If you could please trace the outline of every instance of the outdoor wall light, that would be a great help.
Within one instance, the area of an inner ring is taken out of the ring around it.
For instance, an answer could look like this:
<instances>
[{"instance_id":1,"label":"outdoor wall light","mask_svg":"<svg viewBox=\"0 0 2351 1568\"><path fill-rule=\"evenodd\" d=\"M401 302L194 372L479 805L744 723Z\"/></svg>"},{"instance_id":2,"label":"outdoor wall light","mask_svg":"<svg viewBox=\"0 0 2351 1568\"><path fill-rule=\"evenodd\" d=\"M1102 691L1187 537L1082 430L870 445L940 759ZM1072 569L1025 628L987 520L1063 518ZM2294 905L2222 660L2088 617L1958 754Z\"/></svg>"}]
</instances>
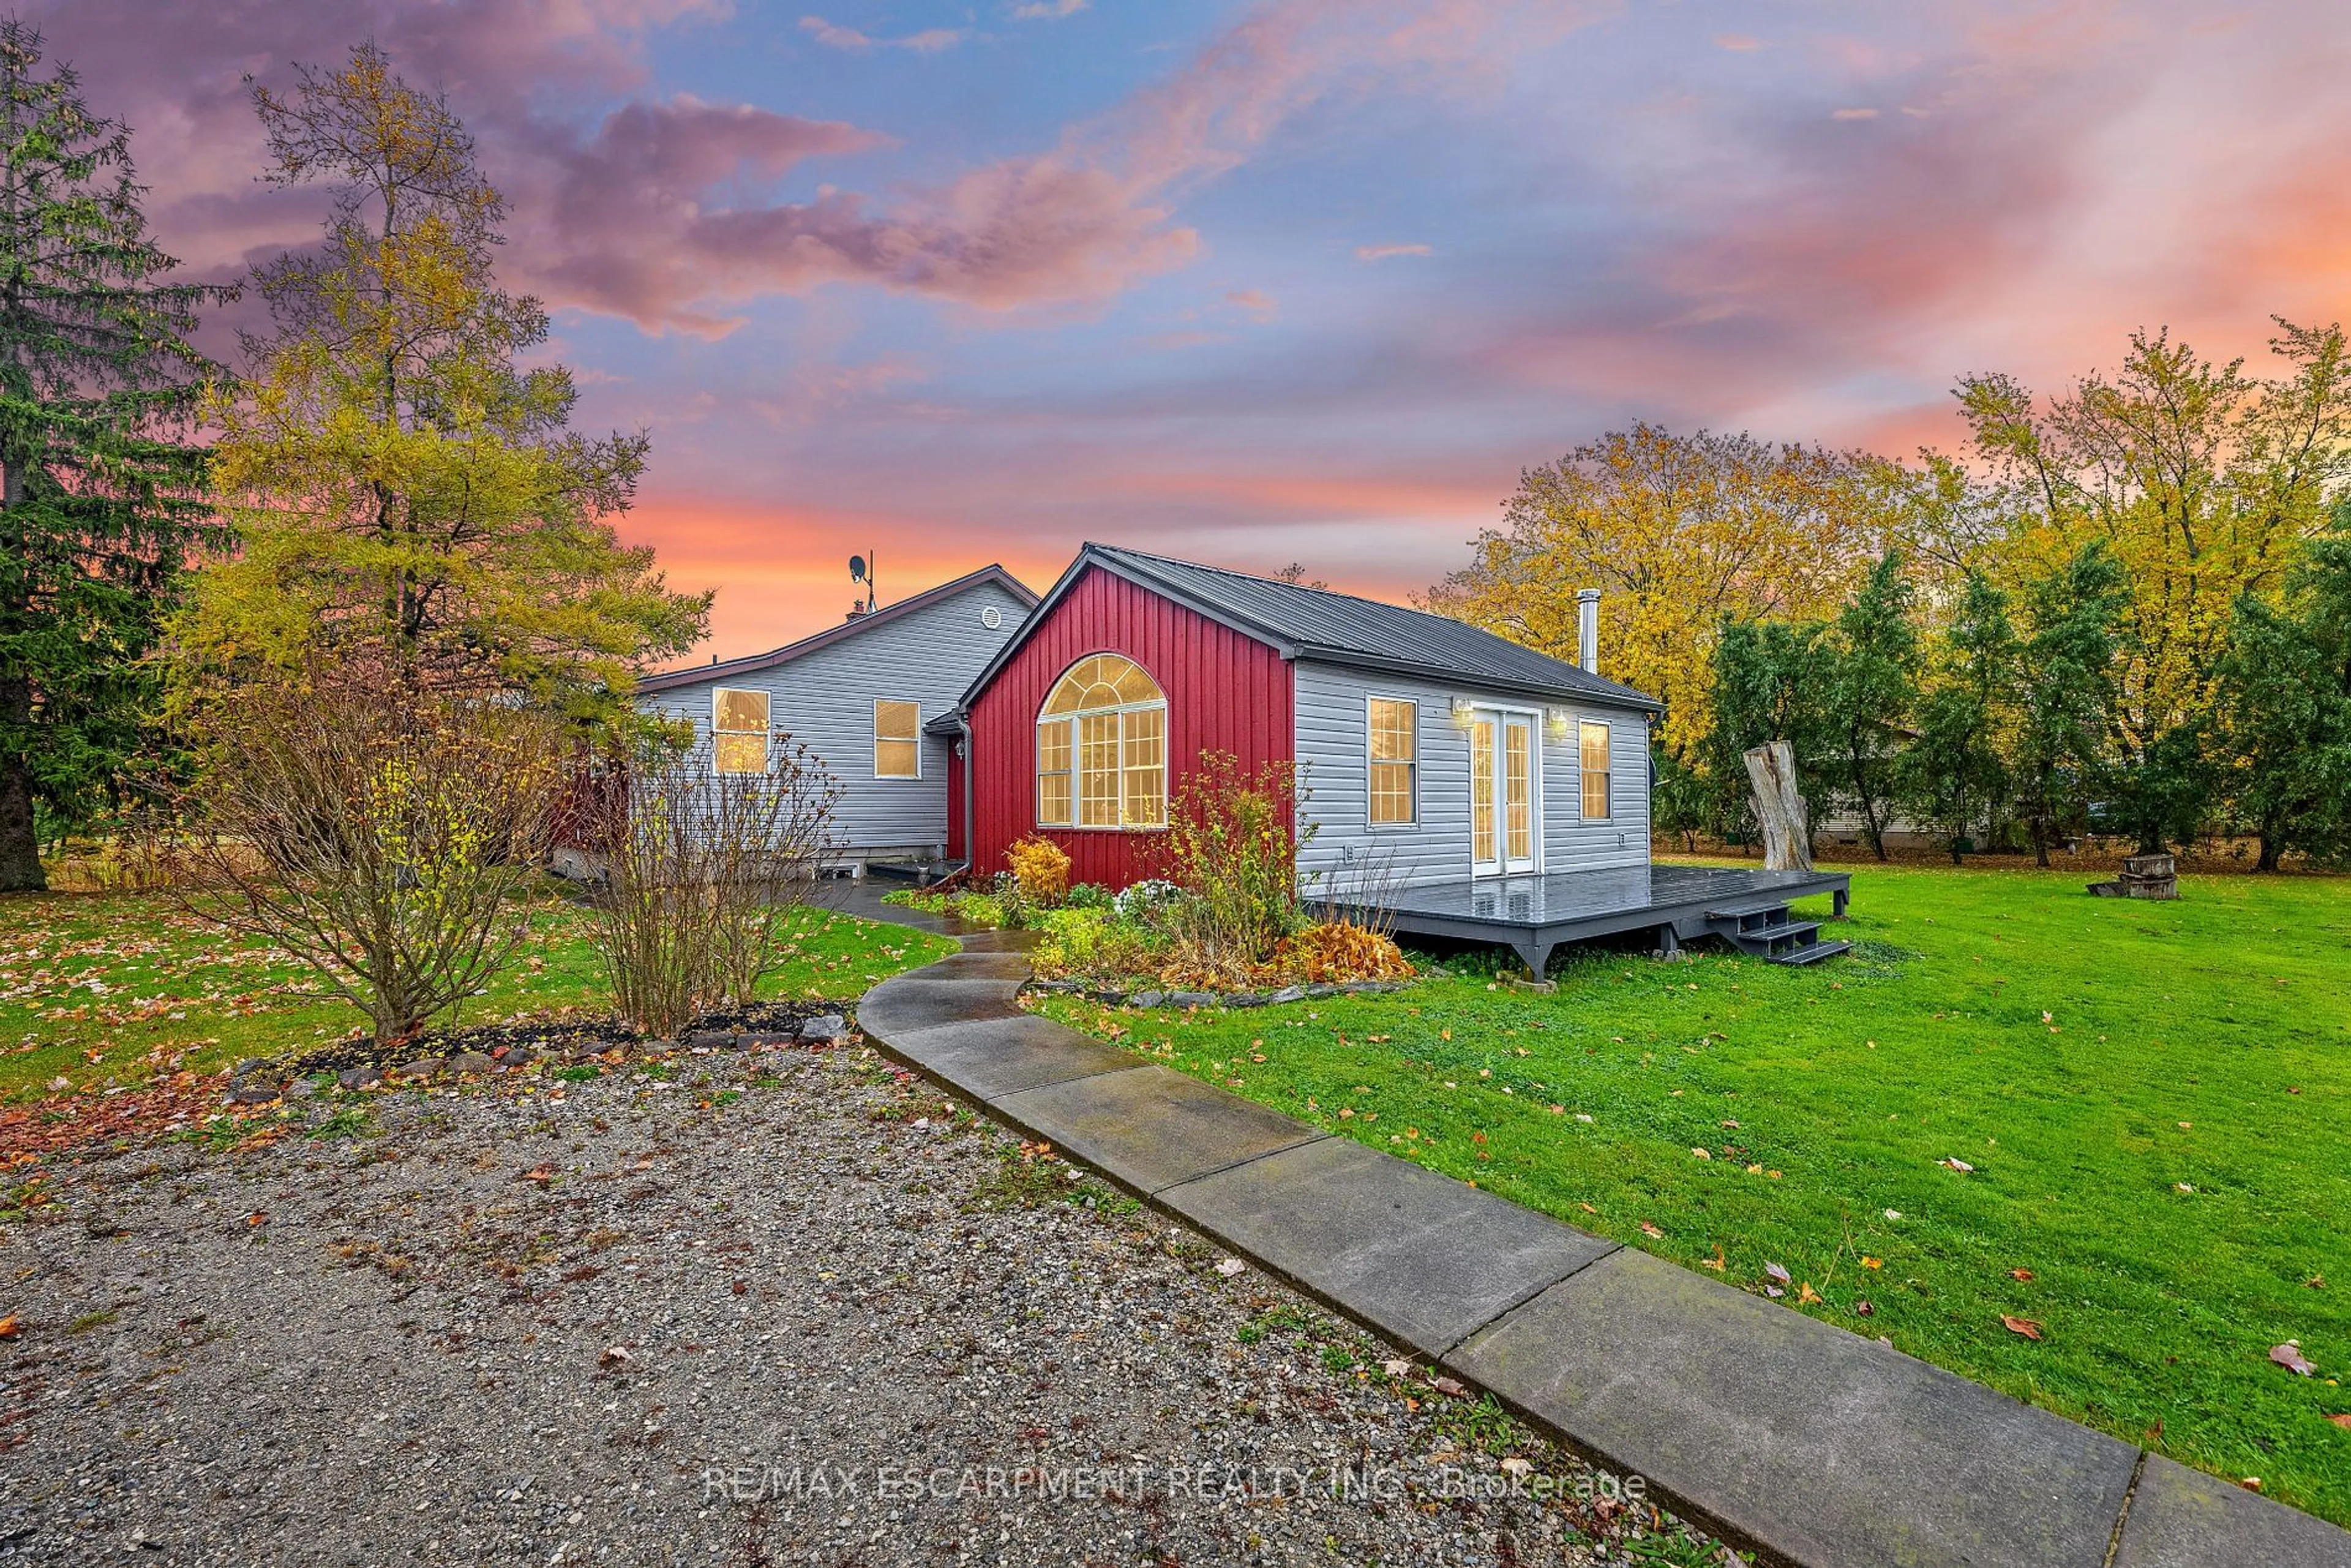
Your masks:
<instances>
[{"instance_id":1,"label":"outdoor wall light","mask_svg":"<svg viewBox=\"0 0 2351 1568\"><path fill-rule=\"evenodd\" d=\"M1572 716L1566 709L1552 708L1547 711L1549 725L1554 737L1564 738L1571 733L1573 721Z\"/></svg>"},{"instance_id":2,"label":"outdoor wall light","mask_svg":"<svg viewBox=\"0 0 2351 1568\"><path fill-rule=\"evenodd\" d=\"M1457 728L1466 730L1469 728L1473 721L1475 710L1474 705L1466 698L1458 697L1452 700L1451 710L1452 722Z\"/></svg>"}]
</instances>

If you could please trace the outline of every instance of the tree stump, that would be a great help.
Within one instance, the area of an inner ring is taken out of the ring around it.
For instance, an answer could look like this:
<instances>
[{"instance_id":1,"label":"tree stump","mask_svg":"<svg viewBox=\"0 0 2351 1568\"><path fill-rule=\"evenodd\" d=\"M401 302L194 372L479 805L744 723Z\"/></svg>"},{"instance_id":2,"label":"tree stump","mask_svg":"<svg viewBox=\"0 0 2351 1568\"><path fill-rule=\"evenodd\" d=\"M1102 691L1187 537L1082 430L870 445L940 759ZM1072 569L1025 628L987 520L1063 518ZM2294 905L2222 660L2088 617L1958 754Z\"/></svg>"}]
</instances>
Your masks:
<instances>
[{"instance_id":1,"label":"tree stump","mask_svg":"<svg viewBox=\"0 0 2351 1568\"><path fill-rule=\"evenodd\" d=\"M1792 747L1784 740L1775 740L1743 753L1753 793L1757 817L1764 835L1764 869L1813 871L1812 839L1804 802L1799 789Z\"/></svg>"}]
</instances>

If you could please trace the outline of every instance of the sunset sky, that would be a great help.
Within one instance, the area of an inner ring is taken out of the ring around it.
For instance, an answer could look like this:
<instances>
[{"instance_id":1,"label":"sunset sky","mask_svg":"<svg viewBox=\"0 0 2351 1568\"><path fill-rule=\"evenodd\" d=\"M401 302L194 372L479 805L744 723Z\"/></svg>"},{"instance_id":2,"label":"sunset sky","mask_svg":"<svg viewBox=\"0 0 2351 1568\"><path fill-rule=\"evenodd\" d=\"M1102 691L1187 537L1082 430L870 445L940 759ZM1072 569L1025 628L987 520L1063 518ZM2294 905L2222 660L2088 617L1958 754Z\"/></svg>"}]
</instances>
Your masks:
<instances>
[{"instance_id":1,"label":"sunset sky","mask_svg":"<svg viewBox=\"0 0 2351 1568\"><path fill-rule=\"evenodd\" d=\"M767 648L840 618L849 553L876 551L887 599L995 559L1041 589L1089 537L1255 570L1298 560L1338 586L1397 598L1455 568L1524 467L1636 418L1902 452L1959 439L1949 390L1959 372L2005 369L2042 390L2116 360L2132 328L2168 326L2210 354L2265 360L2270 316L2338 320L2351 292L2351 7L2339 0L1892 0L1169 4L1163 0L475 0L441 5L345 0L55 0L29 6L99 111L128 120L158 236L197 274L222 277L316 233L319 197L256 186L264 152L241 78L278 83L372 37L413 80L445 89L512 205L502 277L548 301L588 426L647 429L653 466L624 534L653 543L678 585L720 588L708 655Z\"/></svg>"}]
</instances>

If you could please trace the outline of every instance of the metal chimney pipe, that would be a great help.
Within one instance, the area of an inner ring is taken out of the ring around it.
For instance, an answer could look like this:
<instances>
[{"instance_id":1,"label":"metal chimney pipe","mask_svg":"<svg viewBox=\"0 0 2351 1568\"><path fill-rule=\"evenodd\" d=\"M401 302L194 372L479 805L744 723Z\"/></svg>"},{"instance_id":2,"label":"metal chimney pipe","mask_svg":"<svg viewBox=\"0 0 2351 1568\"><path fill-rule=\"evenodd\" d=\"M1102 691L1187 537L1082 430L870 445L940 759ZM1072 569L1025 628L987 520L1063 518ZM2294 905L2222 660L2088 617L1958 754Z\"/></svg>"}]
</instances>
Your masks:
<instances>
[{"instance_id":1,"label":"metal chimney pipe","mask_svg":"<svg viewBox=\"0 0 2351 1568\"><path fill-rule=\"evenodd\" d=\"M1598 674L1599 620L1599 605L1602 594L1600 590L1588 588L1578 591L1579 664L1585 672Z\"/></svg>"}]
</instances>

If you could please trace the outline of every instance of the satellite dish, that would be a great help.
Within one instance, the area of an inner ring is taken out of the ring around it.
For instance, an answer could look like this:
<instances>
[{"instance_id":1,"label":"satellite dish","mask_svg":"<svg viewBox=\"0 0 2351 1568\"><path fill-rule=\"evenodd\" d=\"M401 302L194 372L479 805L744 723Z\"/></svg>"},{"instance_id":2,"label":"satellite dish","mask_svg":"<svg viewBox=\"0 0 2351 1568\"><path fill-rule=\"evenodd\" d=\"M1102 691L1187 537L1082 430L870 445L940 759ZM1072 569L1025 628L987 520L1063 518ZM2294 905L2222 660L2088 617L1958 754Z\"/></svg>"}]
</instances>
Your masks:
<instances>
[{"instance_id":1,"label":"satellite dish","mask_svg":"<svg viewBox=\"0 0 2351 1568\"><path fill-rule=\"evenodd\" d=\"M849 566L850 572L853 581L862 581L866 580L867 569L864 558L860 555L853 555L850 558Z\"/></svg>"}]
</instances>

